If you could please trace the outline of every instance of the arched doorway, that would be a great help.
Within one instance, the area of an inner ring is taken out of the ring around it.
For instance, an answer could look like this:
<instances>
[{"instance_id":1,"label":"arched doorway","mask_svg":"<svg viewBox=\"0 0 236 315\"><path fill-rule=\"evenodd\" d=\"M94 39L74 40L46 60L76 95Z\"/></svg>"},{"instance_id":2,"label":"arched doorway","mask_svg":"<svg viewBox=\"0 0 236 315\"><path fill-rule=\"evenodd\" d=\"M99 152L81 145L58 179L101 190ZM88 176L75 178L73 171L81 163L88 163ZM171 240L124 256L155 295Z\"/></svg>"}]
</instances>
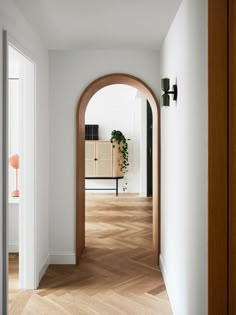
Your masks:
<instances>
[{"instance_id":1,"label":"arched doorway","mask_svg":"<svg viewBox=\"0 0 236 315\"><path fill-rule=\"evenodd\" d=\"M156 259L158 262L160 250L160 162L160 107L156 96L149 86L139 78L126 74L115 73L113 74L106 75L95 80L85 89L80 98L77 106L76 127L76 263L78 264L85 246L85 162L84 158L85 154L85 113L87 105L94 94L104 87L115 84L123 84L131 86L137 89L145 95L151 106L153 115L153 208L153 248Z\"/></svg>"}]
</instances>

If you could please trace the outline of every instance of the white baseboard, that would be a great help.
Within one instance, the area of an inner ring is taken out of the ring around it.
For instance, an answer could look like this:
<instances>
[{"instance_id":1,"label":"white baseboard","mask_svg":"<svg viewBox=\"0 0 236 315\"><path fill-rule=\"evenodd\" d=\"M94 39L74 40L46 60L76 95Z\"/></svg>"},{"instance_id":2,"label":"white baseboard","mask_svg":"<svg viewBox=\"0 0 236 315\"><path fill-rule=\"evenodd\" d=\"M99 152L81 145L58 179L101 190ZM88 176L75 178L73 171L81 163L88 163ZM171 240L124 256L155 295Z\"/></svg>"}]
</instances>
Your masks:
<instances>
[{"instance_id":1,"label":"white baseboard","mask_svg":"<svg viewBox=\"0 0 236 315\"><path fill-rule=\"evenodd\" d=\"M8 252L11 253L18 253L19 251L19 245L17 244L8 244Z\"/></svg>"},{"instance_id":2,"label":"white baseboard","mask_svg":"<svg viewBox=\"0 0 236 315\"><path fill-rule=\"evenodd\" d=\"M50 264L76 264L76 256L73 252L73 254L51 254L50 257L49 262L50 260Z\"/></svg>"},{"instance_id":3,"label":"white baseboard","mask_svg":"<svg viewBox=\"0 0 236 315\"><path fill-rule=\"evenodd\" d=\"M162 273L163 278L165 285L166 289L169 299L170 304L172 309L173 314L174 314L174 310L172 301L170 293L171 293L170 290L169 284L167 280L166 268L165 267L164 260L161 254L160 253L159 259L160 265L160 269Z\"/></svg>"},{"instance_id":4,"label":"white baseboard","mask_svg":"<svg viewBox=\"0 0 236 315\"><path fill-rule=\"evenodd\" d=\"M49 265L49 256L47 256L47 257L39 272L39 283L45 273Z\"/></svg>"},{"instance_id":5,"label":"white baseboard","mask_svg":"<svg viewBox=\"0 0 236 315\"><path fill-rule=\"evenodd\" d=\"M165 268L162 255L160 253L159 259L160 265L160 269L162 273L164 281L165 283Z\"/></svg>"}]
</instances>

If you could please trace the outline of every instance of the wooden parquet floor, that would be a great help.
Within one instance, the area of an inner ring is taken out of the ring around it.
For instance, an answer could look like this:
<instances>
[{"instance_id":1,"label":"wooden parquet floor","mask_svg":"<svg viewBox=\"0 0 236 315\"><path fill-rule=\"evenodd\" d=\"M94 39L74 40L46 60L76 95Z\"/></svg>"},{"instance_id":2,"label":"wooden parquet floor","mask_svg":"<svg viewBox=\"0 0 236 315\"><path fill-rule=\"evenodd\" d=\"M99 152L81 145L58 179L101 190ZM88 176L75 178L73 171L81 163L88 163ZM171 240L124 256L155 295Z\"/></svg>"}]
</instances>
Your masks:
<instances>
[{"instance_id":1,"label":"wooden parquet floor","mask_svg":"<svg viewBox=\"0 0 236 315\"><path fill-rule=\"evenodd\" d=\"M45 314L56 315L143 315L168 315L172 314L161 272L155 263L152 248L152 217L151 200L132 195L115 197L114 195L87 194L86 199L86 247L83 257L79 266L69 265L50 265L40 284L39 290L33 291L26 291L10 292L10 309L9 314L14 315L22 314L33 315Z\"/></svg>"}]
</instances>

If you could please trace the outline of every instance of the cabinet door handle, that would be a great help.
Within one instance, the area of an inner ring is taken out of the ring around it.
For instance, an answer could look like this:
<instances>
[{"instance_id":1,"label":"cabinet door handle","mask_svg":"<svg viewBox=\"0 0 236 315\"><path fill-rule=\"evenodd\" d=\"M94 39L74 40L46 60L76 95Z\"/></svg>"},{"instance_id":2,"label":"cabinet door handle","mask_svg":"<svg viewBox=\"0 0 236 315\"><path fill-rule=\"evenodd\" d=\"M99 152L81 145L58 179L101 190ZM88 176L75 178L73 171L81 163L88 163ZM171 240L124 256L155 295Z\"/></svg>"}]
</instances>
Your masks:
<instances>
[{"instance_id":1,"label":"cabinet door handle","mask_svg":"<svg viewBox=\"0 0 236 315\"><path fill-rule=\"evenodd\" d=\"M94 161L97 161L99 159L95 158L94 157Z\"/></svg>"}]
</instances>

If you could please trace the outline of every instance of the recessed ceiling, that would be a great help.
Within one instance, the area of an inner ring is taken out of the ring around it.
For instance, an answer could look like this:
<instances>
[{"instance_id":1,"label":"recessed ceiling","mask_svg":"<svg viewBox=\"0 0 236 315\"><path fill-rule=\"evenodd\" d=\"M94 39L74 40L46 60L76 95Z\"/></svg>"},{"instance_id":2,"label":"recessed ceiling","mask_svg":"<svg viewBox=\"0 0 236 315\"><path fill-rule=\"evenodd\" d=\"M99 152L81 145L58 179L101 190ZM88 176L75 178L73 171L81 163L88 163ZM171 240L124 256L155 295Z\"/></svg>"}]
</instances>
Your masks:
<instances>
[{"instance_id":1,"label":"recessed ceiling","mask_svg":"<svg viewBox=\"0 0 236 315\"><path fill-rule=\"evenodd\" d=\"M159 49L162 41L167 33L179 6L182 0L81 0L14 0L19 9L45 42L49 49L66 49L85 48L101 49L114 48L124 49L128 48Z\"/></svg>"}]
</instances>

